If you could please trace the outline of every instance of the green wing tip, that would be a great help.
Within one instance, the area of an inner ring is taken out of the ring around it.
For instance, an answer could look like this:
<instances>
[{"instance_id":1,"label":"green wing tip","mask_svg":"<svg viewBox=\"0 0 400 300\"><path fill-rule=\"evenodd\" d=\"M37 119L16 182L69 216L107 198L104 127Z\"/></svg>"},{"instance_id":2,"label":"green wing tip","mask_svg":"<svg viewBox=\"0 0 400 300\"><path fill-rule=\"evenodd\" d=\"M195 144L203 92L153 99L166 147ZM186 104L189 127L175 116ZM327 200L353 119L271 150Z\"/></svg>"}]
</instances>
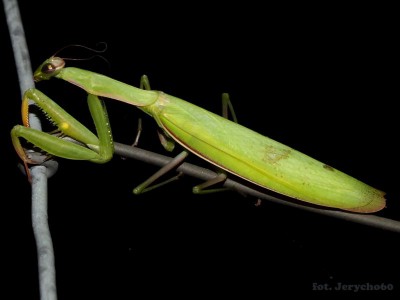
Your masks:
<instances>
[{"instance_id":1,"label":"green wing tip","mask_svg":"<svg viewBox=\"0 0 400 300\"><path fill-rule=\"evenodd\" d=\"M366 205L350 209L348 210L350 211L360 213L374 213L386 208L386 199L385 197L386 193L382 191L376 190L376 193L375 193L371 195L371 199Z\"/></svg>"}]
</instances>

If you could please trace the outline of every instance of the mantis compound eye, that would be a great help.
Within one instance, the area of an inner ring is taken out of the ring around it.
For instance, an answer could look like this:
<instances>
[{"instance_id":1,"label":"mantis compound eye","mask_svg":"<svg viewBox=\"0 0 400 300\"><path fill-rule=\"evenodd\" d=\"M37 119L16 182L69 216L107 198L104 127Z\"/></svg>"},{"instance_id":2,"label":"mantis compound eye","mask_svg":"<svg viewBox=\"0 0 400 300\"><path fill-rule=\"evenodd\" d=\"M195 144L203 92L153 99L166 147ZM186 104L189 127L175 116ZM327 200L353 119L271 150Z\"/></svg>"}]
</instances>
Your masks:
<instances>
[{"instance_id":1,"label":"mantis compound eye","mask_svg":"<svg viewBox=\"0 0 400 300\"><path fill-rule=\"evenodd\" d=\"M41 67L41 72L45 74L51 74L61 69L65 66L65 62L62 58L56 57L52 57L47 63L43 64L42 69Z\"/></svg>"},{"instance_id":2,"label":"mantis compound eye","mask_svg":"<svg viewBox=\"0 0 400 300\"><path fill-rule=\"evenodd\" d=\"M41 70L44 74L50 74L54 72L57 68L53 64L49 63L44 65L43 66Z\"/></svg>"}]
</instances>

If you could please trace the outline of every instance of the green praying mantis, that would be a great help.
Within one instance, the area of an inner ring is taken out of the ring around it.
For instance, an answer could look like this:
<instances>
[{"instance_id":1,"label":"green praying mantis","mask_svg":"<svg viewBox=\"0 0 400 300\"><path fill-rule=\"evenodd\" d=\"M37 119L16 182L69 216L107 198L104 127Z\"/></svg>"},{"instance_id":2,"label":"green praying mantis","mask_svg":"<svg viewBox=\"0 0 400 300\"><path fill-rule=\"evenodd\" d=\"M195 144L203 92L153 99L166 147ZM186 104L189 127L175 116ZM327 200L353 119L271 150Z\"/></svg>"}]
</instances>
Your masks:
<instances>
[{"instance_id":1,"label":"green praying mantis","mask_svg":"<svg viewBox=\"0 0 400 300\"><path fill-rule=\"evenodd\" d=\"M225 172L231 173L259 186L307 203L324 207L360 213L373 213L385 208L385 193L366 184L328 165L314 159L294 149L251 130L237 123L178 98L159 91L151 90L147 77L143 77L139 88L121 82L97 73L72 67L65 67L65 60L59 57L53 56L40 65L34 73L35 82L55 78L62 79L83 89L88 93L88 104L97 132L97 136L65 111L53 101L37 89L30 89L25 92L22 104L23 125L16 125L11 132L12 141L15 149L28 171L28 164L38 163L30 158L21 144L20 137L51 155L74 160L86 160L97 163L105 163L112 158L114 150L110 126L104 103L99 97L113 99L135 106L154 118L162 132L162 144L168 150L172 150L175 141L186 150L202 158ZM48 116L60 131L61 135L49 134L30 128L28 118L29 100L33 100ZM214 180L194 187L194 191L199 192L227 177L222 176ZM224 106L229 108L234 119L234 113L227 94L223 94ZM152 183L150 179L134 190L137 194L141 192ZM62 136L69 136L82 144L77 144L63 139Z\"/></svg>"}]
</instances>

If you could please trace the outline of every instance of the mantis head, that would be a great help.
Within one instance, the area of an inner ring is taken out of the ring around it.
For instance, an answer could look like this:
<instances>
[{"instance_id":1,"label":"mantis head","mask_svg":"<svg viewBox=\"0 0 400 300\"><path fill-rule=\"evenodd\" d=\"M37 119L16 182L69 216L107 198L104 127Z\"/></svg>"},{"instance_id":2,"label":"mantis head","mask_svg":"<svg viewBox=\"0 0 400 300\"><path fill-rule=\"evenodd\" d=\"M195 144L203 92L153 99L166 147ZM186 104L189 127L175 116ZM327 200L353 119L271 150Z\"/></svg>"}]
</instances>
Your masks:
<instances>
[{"instance_id":1,"label":"mantis head","mask_svg":"<svg viewBox=\"0 0 400 300\"><path fill-rule=\"evenodd\" d=\"M64 67L65 63L64 59L57 57L53 56L40 65L34 73L34 82L38 82L42 80L48 80L53 77L57 75Z\"/></svg>"}]
</instances>

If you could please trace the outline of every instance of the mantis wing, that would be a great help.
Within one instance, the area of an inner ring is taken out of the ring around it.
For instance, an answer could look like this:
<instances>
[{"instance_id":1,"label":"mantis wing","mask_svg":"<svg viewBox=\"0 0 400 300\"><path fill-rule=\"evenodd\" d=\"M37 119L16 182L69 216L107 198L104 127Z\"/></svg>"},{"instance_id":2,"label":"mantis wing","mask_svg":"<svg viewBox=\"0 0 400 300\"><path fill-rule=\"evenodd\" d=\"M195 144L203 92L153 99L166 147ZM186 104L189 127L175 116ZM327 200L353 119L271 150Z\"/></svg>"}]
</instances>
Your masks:
<instances>
[{"instance_id":1,"label":"mantis wing","mask_svg":"<svg viewBox=\"0 0 400 300\"><path fill-rule=\"evenodd\" d=\"M208 111L175 97L160 93L159 101L150 109L153 116L161 127L174 139L184 147L202 158L223 169L258 185L293 198L314 204L356 212L367 213L378 211L385 207L384 193L342 172L312 158L294 149Z\"/></svg>"}]
</instances>

